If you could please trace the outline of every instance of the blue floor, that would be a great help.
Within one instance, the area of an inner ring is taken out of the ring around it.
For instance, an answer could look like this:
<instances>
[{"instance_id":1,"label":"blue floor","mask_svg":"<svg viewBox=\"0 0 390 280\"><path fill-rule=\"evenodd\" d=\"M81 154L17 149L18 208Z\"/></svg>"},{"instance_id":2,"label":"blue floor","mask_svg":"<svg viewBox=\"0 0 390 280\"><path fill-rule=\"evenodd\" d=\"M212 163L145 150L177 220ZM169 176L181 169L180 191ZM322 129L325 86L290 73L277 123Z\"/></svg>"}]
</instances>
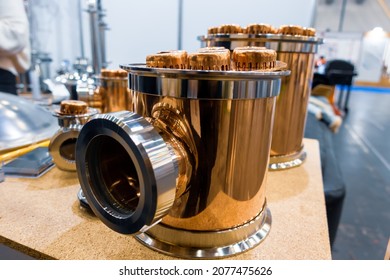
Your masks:
<instances>
[{"instance_id":1,"label":"blue floor","mask_svg":"<svg viewBox=\"0 0 390 280\"><path fill-rule=\"evenodd\" d=\"M332 253L333 259L383 259L390 236L390 94L390 89L366 88L356 87L351 91L348 114L344 117L342 126L339 132L334 135L334 146L347 189L342 215Z\"/></svg>"},{"instance_id":2,"label":"blue floor","mask_svg":"<svg viewBox=\"0 0 390 280\"><path fill-rule=\"evenodd\" d=\"M378 94L390 94L390 88L373 87L363 86L352 86L351 88L351 92L371 93ZM341 86L337 86L337 89L341 90Z\"/></svg>"}]
</instances>

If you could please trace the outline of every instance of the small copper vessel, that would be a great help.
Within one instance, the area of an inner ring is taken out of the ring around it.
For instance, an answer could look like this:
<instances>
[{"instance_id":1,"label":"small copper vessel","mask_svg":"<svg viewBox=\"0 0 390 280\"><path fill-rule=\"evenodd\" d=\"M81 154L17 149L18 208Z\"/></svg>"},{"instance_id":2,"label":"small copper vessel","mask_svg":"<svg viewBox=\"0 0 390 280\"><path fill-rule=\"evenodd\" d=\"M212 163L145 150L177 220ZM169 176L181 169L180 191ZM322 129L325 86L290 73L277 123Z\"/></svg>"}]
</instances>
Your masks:
<instances>
[{"instance_id":1,"label":"small copper vessel","mask_svg":"<svg viewBox=\"0 0 390 280\"><path fill-rule=\"evenodd\" d=\"M76 141L83 125L93 116L99 112L95 109L89 108L85 102L73 100L66 100L62 101L59 109L54 111L53 115L58 119L59 129L52 137L48 148L54 162L59 169L66 171L76 171L75 155L76 149Z\"/></svg>"}]
</instances>

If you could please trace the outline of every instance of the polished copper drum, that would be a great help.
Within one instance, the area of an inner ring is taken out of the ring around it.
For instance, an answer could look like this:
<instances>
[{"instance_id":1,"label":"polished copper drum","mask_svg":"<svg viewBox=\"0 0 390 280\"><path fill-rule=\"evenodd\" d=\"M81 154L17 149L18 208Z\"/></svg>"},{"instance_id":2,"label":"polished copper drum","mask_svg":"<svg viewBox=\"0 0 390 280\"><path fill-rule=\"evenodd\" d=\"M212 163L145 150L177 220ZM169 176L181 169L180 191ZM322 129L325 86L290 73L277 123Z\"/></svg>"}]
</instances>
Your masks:
<instances>
[{"instance_id":1,"label":"polished copper drum","mask_svg":"<svg viewBox=\"0 0 390 280\"><path fill-rule=\"evenodd\" d=\"M275 98L267 98L240 100L221 100L187 99L172 97L149 95L139 91L134 91L134 111L144 117L156 119L168 125L173 134L187 142L186 147L191 153L186 160L191 167L191 173L184 172L188 186L174 203L167 216L162 219L161 225L188 230L209 231L219 231L237 227L254 219L265 208L265 186L271 136ZM256 165L261 172L251 172Z\"/></svg>"},{"instance_id":2,"label":"polished copper drum","mask_svg":"<svg viewBox=\"0 0 390 280\"><path fill-rule=\"evenodd\" d=\"M116 70L102 69L100 75L97 79L97 85L83 85L78 88L78 99L87 103L88 107L97 109L102 113L115 112L125 110L130 106L131 100L131 95L127 85L128 85L127 72L121 69Z\"/></svg>"},{"instance_id":3,"label":"polished copper drum","mask_svg":"<svg viewBox=\"0 0 390 280\"><path fill-rule=\"evenodd\" d=\"M285 34L210 34L206 36L198 36L202 47L223 47L233 50L238 47L253 46L265 47L277 51L277 60L282 61L287 63L287 68L291 70L291 75L282 78L282 85L280 94L277 99L271 149L270 170L277 170L289 168L301 165L307 156L303 146L303 140L307 109L311 86L314 64L314 55L317 51L318 45L322 43L322 39L314 36L314 31L311 29L306 29L295 26L282 26L281 29ZM288 35L288 32L296 32L301 29L303 35Z\"/></svg>"},{"instance_id":4,"label":"polished copper drum","mask_svg":"<svg viewBox=\"0 0 390 280\"><path fill-rule=\"evenodd\" d=\"M271 149L270 170L277 170L298 166L302 164L307 156L304 150L303 141L308 102L311 90L311 83L314 59L314 53L306 53L280 52L277 56L288 64L292 68L291 75L282 79L282 86L281 93L277 99Z\"/></svg>"},{"instance_id":5,"label":"polished copper drum","mask_svg":"<svg viewBox=\"0 0 390 280\"><path fill-rule=\"evenodd\" d=\"M77 143L77 168L82 189L94 212L107 226L120 233L135 234L136 239L147 246L164 253L185 258L218 258L240 253L257 245L266 237L270 229L271 217L267 207L265 189L271 141L271 135L276 97L279 93L281 77L289 74L289 71L231 71L189 70L162 68L149 68L144 65L123 66L129 73L129 87L132 92L132 106L126 111L99 115L85 125Z\"/></svg>"},{"instance_id":6,"label":"polished copper drum","mask_svg":"<svg viewBox=\"0 0 390 280\"><path fill-rule=\"evenodd\" d=\"M119 111L124 110L128 107L131 102L131 98L130 93L127 86L128 82L127 75L126 71L120 70L107 70L103 69L101 73L100 82L100 89L103 93L105 102L105 108L103 112L115 112Z\"/></svg>"}]
</instances>

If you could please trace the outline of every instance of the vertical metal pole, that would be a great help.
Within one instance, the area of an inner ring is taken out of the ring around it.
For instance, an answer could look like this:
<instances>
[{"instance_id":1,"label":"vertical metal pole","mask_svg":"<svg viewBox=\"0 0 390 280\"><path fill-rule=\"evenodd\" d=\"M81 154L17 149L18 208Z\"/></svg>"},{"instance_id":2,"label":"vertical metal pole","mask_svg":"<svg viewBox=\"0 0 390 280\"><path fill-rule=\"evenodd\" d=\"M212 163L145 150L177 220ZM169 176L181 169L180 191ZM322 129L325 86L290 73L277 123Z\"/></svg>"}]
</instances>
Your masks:
<instances>
[{"instance_id":1,"label":"vertical metal pole","mask_svg":"<svg viewBox=\"0 0 390 280\"><path fill-rule=\"evenodd\" d=\"M182 33L183 17L182 19L183 13L183 0L178 0L179 4L178 2L178 50L181 50L182 48Z\"/></svg>"},{"instance_id":2,"label":"vertical metal pole","mask_svg":"<svg viewBox=\"0 0 390 280\"><path fill-rule=\"evenodd\" d=\"M88 11L90 19L91 44L92 56L92 60L94 72L94 74L99 74L102 68L102 64L101 43L98 22L98 12L97 1L95 0L88 0Z\"/></svg>"},{"instance_id":3,"label":"vertical metal pole","mask_svg":"<svg viewBox=\"0 0 390 280\"><path fill-rule=\"evenodd\" d=\"M102 67L105 68L109 65L108 64L106 57L106 38L105 33L108 28L106 23L105 23L103 19L105 15L105 13L102 6L102 1L100 0L98 0L98 21L99 31L101 50L101 55Z\"/></svg>"},{"instance_id":4,"label":"vertical metal pole","mask_svg":"<svg viewBox=\"0 0 390 280\"><path fill-rule=\"evenodd\" d=\"M338 31L341 32L342 32L343 28L345 13L346 8L347 0L343 0L341 10L340 18L339 22L339 26Z\"/></svg>"},{"instance_id":5,"label":"vertical metal pole","mask_svg":"<svg viewBox=\"0 0 390 280\"><path fill-rule=\"evenodd\" d=\"M80 45L80 50L81 58L85 58L84 44L83 39L84 38L83 33L82 13L82 5L81 0L78 0L78 4L79 14L78 13L79 19L79 27Z\"/></svg>"},{"instance_id":6,"label":"vertical metal pole","mask_svg":"<svg viewBox=\"0 0 390 280\"><path fill-rule=\"evenodd\" d=\"M316 19L315 21L317 14L317 7L318 2L317 0L313 0L312 3L312 10L310 20L310 26L313 27L315 26L315 23Z\"/></svg>"}]
</instances>

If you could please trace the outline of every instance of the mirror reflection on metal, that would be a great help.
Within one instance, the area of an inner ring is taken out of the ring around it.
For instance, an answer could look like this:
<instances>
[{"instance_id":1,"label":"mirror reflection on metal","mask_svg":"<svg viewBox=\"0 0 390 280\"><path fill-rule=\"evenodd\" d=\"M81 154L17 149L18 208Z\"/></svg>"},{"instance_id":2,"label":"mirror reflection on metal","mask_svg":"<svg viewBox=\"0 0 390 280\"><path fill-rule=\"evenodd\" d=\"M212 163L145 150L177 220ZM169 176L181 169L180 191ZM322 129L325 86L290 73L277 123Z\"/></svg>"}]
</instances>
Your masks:
<instances>
[{"instance_id":1,"label":"mirror reflection on metal","mask_svg":"<svg viewBox=\"0 0 390 280\"><path fill-rule=\"evenodd\" d=\"M97 80L96 86L92 87L84 87L82 86L77 89L79 99L87 103L89 107L98 109L100 113L115 112L125 110L130 107L131 99L130 91L128 88L128 83L127 72L121 69L114 70L102 69L99 77Z\"/></svg>"},{"instance_id":2,"label":"mirror reflection on metal","mask_svg":"<svg viewBox=\"0 0 390 280\"><path fill-rule=\"evenodd\" d=\"M33 103L24 98L9 94L0 92L0 150L1 152L18 148L24 146L33 144L50 138L58 128L55 119L48 110L43 107Z\"/></svg>"},{"instance_id":3,"label":"mirror reflection on metal","mask_svg":"<svg viewBox=\"0 0 390 280\"><path fill-rule=\"evenodd\" d=\"M53 114L57 119L60 127L51 138L49 146L49 150L54 162L59 169L66 171L76 171L76 166L75 161L76 157L75 152L77 139L81 129L86 122L94 115L97 113L97 110L92 108L88 108L86 103L81 101L66 100L61 102L60 109L54 110Z\"/></svg>"},{"instance_id":4,"label":"mirror reflection on metal","mask_svg":"<svg viewBox=\"0 0 390 280\"><path fill-rule=\"evenodd\" d=\"M126 111L98 115L83 126L76 145L76 166L83 193L94 213L110 228L123 234L134 234L136 239L148 247L166 254L186 258L220 258L244 252L262 242L270 230L271 216L266 204L265 187L271 141L271 132L276 98L279 93L281 77L288 75L289 71L268 72L254 71L220 71L153 68L138 64L121 66L129 72L129 85L132 95L131 107Z\"/></svg>"},{"instance_id":5,"label":"mirror reflection on metal","mask_svg":"<svg viewBox=\"0 0 390 280\"><path fill-rule=\"evenodd\" d=\"M281 90L276 102L275 116L272 139L270 164L269 170L281 170L299 166L304 162L306 155L303 144L303 139L305 123L314 63L314 55L317 51L318 45L323 42L322 38L316 37L314 28L305 28L298 26L286 25L276 28L267 24L251 24L244 28L239 26L227 25L211 28L209 28L207 36L198 36L202 47L225 47L231 50L237 47L252 46L266 47L277 51L277 59L286 63L289 70L291 70L291 75L282 78Z\"/></svg>"}]
</instances>

